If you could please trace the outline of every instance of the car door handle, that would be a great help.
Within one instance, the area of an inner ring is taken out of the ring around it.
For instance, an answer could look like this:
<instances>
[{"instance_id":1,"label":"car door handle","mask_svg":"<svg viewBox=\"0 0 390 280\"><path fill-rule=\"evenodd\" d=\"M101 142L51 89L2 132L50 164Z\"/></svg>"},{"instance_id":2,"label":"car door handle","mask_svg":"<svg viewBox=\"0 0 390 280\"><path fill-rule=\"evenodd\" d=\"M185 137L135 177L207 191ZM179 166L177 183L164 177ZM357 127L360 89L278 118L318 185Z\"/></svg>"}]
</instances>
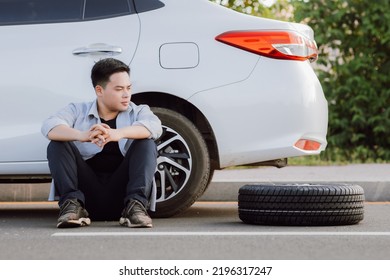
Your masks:
<instances>
[{"instance_id":1,"label":"car door handle","mask_svg":"<svg viewBox=\"0 0 390 280\"><path fill-rule=\"evenodd\" d=\"M94 44L87 47L83 47L73 50L73 55L81 56L96 55L102 54L115 55L122 53L122 48L117 46L113 46L105 44Z\"/></svg>"}]
</instances>

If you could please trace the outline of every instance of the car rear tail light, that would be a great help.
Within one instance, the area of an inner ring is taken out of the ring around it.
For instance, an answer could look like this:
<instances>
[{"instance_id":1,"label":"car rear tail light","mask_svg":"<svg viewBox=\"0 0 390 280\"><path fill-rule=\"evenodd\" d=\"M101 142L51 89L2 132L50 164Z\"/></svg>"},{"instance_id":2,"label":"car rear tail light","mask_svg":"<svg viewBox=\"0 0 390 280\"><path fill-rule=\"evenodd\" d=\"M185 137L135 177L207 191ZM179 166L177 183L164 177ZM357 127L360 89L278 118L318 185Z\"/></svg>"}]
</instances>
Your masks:
<instances>
[{"instance_id":1,"label":"car rear tail light","mask_svg":"<svg viewBox=\"0 0 390 280\"><path fill-rule=\"evenodd\" d=\"M317 46L315 41L311 40L297 32L293 31L231 31L220 34L215 39L223 43L251 52L260 55L276 59L294 60L303 61L308 60L312 62L316 60L318 56Z\"/></svg>"},{"instance_id":2,"label":"car rear tail light","mask_svg":"<svg viewBox=\"0 0 390 280\"><path fill-rule=\"evenodd\" d=\"M316 151L320 149L321 145L321 143L317 142L318 141L303 139L299 139L294 145L296 148L307 151Z\"/></svg>"}]
</instances>

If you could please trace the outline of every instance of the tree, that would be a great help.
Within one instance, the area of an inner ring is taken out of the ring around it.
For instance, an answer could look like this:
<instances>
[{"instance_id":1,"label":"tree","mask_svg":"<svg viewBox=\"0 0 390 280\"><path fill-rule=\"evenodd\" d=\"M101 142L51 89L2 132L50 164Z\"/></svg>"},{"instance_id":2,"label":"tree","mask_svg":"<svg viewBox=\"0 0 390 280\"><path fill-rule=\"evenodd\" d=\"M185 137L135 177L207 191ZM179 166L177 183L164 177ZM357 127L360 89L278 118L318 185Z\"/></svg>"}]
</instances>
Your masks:
<instances>
[{"instance_id":1,"label":"tree","mask_svg":"<svg viewBox=\"0 0 390 280\"><path fill-rule=\"evenodd\" d=\"M272 4L267 7L264 0L211 0L211 1L243 13L255 16L259 16L273 19L284 20L289 20L292 15L292 6L288 2L288 0L268 1Z\"/></svg>"}]
</instances>

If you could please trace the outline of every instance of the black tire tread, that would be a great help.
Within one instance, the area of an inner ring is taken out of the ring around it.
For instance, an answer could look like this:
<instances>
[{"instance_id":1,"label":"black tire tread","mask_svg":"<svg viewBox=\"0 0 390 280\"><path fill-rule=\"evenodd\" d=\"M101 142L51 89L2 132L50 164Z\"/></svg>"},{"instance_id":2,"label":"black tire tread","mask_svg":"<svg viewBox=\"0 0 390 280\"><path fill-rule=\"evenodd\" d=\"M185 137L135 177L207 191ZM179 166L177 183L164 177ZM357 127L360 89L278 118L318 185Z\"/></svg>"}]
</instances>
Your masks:
<instances>
[{"instance_id":1,"label":"black tire tread","mask_svg":"<svg viewBox=\"0 0 390 280\"><path fill-rule=\"evenodd\" d=\"M243 222L251 224L276 225L342 225L356 224L362 220L364 216L364 191L359 185L341 184L279 184L271 185L259 184L257 185L247 185L240 188L238 201L239 217Z\"/></svg>"},{"instance_id":2,"label":"black tire tread","mask_svg":"<svg viewBox=\"0 0 390 280\"><path fill-rule=\"evenodd\" d=\"M158 107L152 107L153 112L160 118L163 124L183 132L182 136L186 135L191 143L186 143L194 147L193 153L197 153L193 168L190 180L187 184L180 192L180 193L171 199L162 202L158 202L156 206L156 212L150 212L150 215L154 218L167 218L178 214L186 210L203 194L208 186L212 172L210 168L210 161L207 146L201 134L194 124L184 116L176 112L169 109Z\"/></svg>"},{"instance_id":3,"label":"black tire tread","mask_svg":"<svg viewBox=\"0 0 390 280\"><path fill-rule=\"evenodd\" d=\"M359 209L344 211L271 211L251 210L241 209L239 216L242 221L249 224L271 225L294 226L319 226L342 225L350 225L355 224L362 220L364 216L363 209Z\"/></svg>"}]
</instances>

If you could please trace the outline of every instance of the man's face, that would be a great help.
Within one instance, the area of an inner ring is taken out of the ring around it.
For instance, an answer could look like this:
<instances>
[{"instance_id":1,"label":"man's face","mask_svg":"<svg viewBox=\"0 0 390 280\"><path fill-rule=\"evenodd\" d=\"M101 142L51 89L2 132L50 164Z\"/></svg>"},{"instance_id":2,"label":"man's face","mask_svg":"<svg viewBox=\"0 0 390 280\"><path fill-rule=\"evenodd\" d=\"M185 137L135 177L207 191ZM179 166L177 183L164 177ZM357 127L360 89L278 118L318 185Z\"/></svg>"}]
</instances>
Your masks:
<instances>
[{"instance_id":1,"label":"man's face","mask_svg":"<svg viewBox=\"0 0 390 280\"><path fill-rule=\"evenodd\" d=\"M103 110L110 112L118 112L127 110L130 102L131 94L131 86L130 79L129 75L125 72L119 72L111 75L109 81L104 88L100 85L96 86L96 92L98 96L99 107L102 107Z\"/></svg>"}]
</instances>

